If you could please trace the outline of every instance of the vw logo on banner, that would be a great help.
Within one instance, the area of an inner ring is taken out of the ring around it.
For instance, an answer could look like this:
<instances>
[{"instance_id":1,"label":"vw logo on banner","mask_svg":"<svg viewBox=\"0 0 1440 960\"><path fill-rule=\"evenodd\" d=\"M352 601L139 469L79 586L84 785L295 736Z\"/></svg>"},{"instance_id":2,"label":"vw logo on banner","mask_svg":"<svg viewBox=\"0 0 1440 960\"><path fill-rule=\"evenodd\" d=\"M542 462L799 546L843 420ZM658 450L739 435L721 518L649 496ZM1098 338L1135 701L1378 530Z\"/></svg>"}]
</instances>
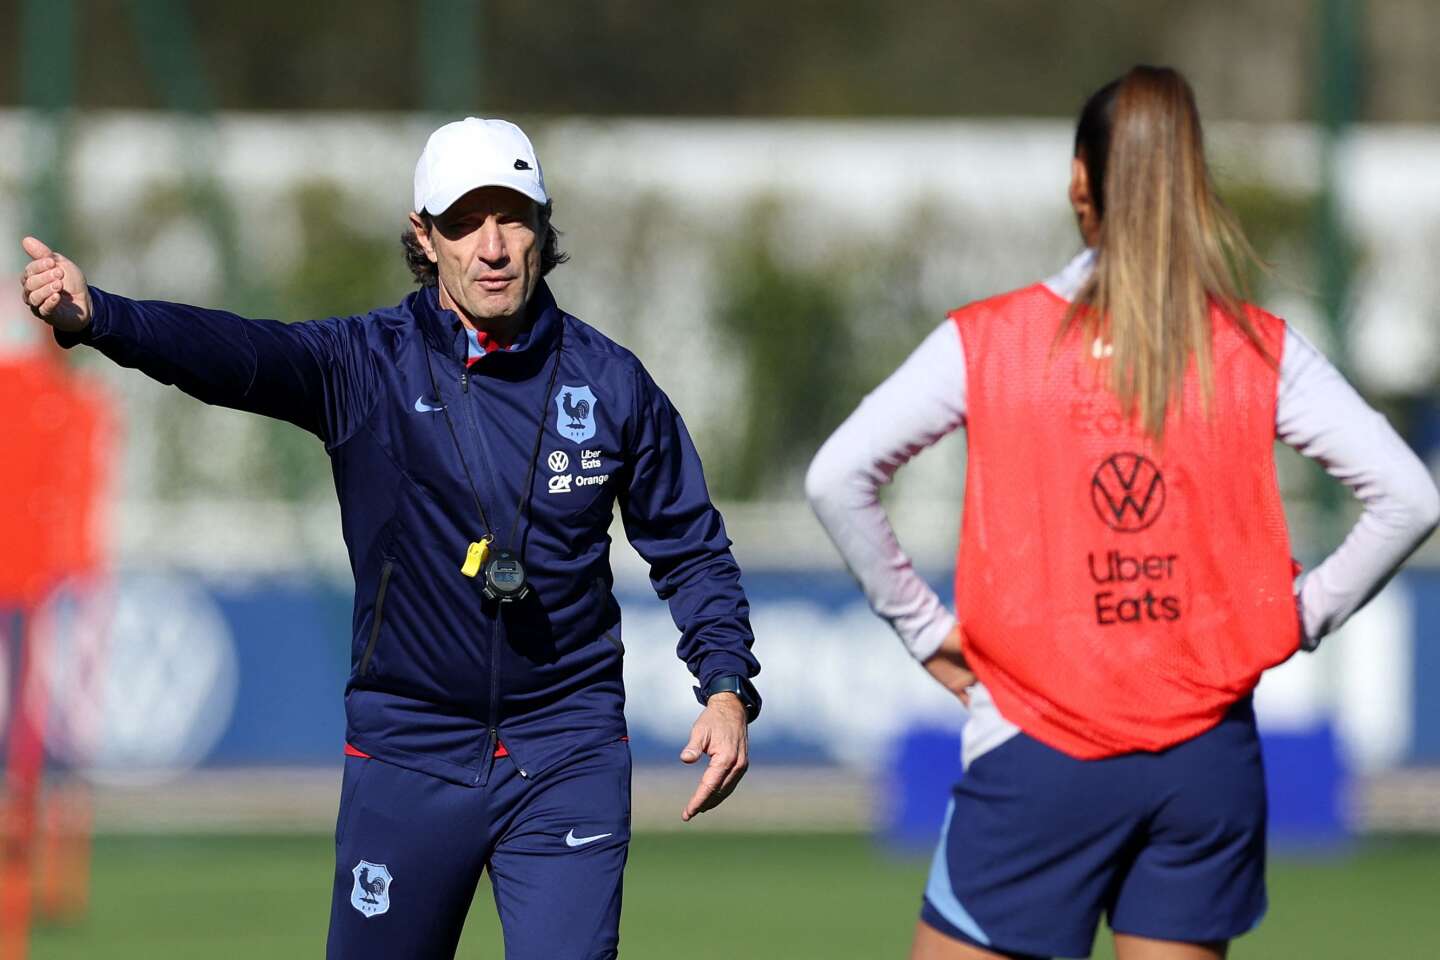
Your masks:
<instances>
[{"instance_id":1,"label":"vw logo on banner","mask_svg":"<svg viewBox=\"0 0 1440 960\"><path fill-rule=\"evenodd\" d=\"M164 575L125 575L115 579L72 581L61 586L38 611L32 629L45 656L35 681L47 685L46 742L53 755L99 783L157 783L173 777L205 759L230 722L238 688L237 662L230 629L209 593L193 579Z\"/></svg>"}]
</instances>

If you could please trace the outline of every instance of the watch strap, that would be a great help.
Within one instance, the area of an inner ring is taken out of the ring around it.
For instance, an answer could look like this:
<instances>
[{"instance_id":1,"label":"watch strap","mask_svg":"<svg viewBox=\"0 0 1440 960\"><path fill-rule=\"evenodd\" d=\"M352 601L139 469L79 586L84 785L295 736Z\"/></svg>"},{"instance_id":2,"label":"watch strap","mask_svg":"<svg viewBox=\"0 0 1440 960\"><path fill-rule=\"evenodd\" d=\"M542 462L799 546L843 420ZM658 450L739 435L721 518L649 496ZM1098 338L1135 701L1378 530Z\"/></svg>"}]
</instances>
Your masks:
<instances>
[{"instance_id":1,"label":"watch strap","mask_svg":"<svg viewBox=\"0 0 1440 960\"><path fill-rule=\"evenodd\" d=\"M706 705L710 697L718 693L734 693L739 699L746 710L747 722L754 722L760 711L760 700L757 692L749 680L738 675L731 674L714 677L704 688L697 686L693 688L698 702L702 705Z\"/></svg>"}]
</instances>

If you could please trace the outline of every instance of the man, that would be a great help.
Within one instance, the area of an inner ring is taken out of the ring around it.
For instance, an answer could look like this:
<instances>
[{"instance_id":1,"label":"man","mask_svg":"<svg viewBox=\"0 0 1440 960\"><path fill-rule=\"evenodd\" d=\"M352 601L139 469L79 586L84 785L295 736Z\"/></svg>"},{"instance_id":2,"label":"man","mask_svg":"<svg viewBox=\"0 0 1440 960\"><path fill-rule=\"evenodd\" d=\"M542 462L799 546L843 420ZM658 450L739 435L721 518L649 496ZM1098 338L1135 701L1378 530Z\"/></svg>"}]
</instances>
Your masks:
<instances>
[{"instance_id":1,"label":"man","mask_svg":"<svg viewBox=\"0 0 1440 960\"><path fill-rule=\"evenodd\" d=\"M337 856L328 948L330 957L451 957L481 871L488 867L510 958L615 957L622 873L629 840L630 760L624 725L620 612L612 592L608 530L617 498L629 540L650 563L652 581L681 631L678 653L697 678L702 710L680 759L711 759L681 819L712 809L733 791L747 767L747 724L759 711L748 607L720 516L709 501L698 456L677 413L634 355L558 308L542 277L561 261L541 168L526 134L507 121L467 118L434 131L418 162L405 254L421 286L394 308L291 325L170 303L133 301L89 287L77 265L26 237L25 301L67 347L82 343L204 401L285 419L320 436L330 455L356 587L347 707L346 763L336 835Z\"/></svg>"}]
</instances>

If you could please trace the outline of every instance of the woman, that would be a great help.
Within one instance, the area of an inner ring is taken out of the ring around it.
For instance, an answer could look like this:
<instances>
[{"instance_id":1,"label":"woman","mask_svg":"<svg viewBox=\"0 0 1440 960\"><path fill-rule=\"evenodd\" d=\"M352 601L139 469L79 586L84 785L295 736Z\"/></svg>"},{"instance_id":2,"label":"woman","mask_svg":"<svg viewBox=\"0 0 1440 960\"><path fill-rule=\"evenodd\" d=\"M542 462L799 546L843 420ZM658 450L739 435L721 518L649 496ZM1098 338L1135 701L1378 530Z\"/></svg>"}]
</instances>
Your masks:
<instances>
[{"instance_id":1,"label":"woman","mask_svg":"<svg viewBox=\"0 0 1440 960\"><path fill-rule=\"evenodd\" d=\"M1256 926L1264 911L1265 795L1250 695L1262 672L1338 627L1378 590L1438 523L1440 498L1424 465L1318 352L1284 322L1244 302L1237 268L1254 255L1210 184L1193 93L1175 70L1139 66L1090 97L1079 119L1069 195L1087 249L1049 281L955 310L823 445L806 478L810 501L874 607L930 673L969 706L963 765L927 885L912 958L1087 956L1104 912L1122 960L1224 957L1230 939ZM963 425L969 452L954 616L914 573L876 499L876 489L915 453ZM1275 437L1318 460L1362 499L1365 511L1342 546L1296 581L1272 457Z\"/></svg>"}]
</instances>

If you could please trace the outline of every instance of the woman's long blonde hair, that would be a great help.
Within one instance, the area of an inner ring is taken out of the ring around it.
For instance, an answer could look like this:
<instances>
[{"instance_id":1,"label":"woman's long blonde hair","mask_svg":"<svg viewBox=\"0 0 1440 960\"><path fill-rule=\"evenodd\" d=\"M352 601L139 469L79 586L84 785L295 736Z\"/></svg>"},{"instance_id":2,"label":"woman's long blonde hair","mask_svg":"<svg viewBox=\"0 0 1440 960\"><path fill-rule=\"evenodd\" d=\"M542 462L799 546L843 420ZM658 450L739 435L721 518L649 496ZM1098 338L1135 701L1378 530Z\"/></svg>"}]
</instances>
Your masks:
<instances>
[{"instance_id":1,"label":"woman's long blonde hair","mask_svg":"<svg viewBox=\"0 0 1440 960\"><path fill-rule=\"evenodd\" d=\"M1202 129L1192 89L1182 75L1172 68L1137 66L1093 95L1082 112L1076 135L1076 155L1084 162L1101 227L1095 269L1078 294L1058 333L1057 343L1079 327L1087 354L1098 339L1108 346L1110 386L1124 409L1152 438L1162 438L1169 406L1180 401L1187 366L1194 357L1207 410L1214 390L1210 308L1213 303L1274 364L1246 314L1244 269L1260 262L1236 220L1217 196L1205 159Z\"/></svg>"}]
</instances>

